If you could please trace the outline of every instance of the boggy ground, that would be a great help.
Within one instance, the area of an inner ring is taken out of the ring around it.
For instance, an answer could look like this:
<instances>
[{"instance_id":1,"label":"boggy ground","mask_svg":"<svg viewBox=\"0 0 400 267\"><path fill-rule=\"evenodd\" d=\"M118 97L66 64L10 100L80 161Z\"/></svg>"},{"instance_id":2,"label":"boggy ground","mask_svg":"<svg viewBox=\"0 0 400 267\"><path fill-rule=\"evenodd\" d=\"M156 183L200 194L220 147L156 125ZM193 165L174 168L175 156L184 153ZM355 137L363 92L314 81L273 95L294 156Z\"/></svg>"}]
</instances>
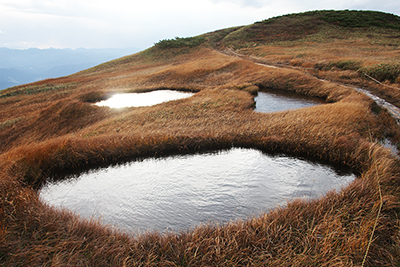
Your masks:
<instances>
[{"instance_id":1,"label":"boggy ground","mask_svg":"<svg viewBox=\"0 0 400 267\"><path fill-rule=\"evenodd\" d=\"M161 49L154 47L140 53L101 65L74 75L9 89L0 93L0 195L0 263L6 266L63 266L68 265L111 266L221 266L244 265L299 266L390 266L399 264L399 179L400 167L398 158L380 145L378 141L388 137L398 143L399 129L395 121L367 97L348 88L318 80L301 70L268 68L248 60L223 54L204 44L193 48L179 48ZM94 221L81 219L67 210L56 210L39 201L36 190L50 177L60 179L60 174L76 172L89 168L127 161L136 158L232 147L254 147L270 153L282 153L352 166L359 174L359 178L342 190L311 201L296 200L263 215L243 221L235 221L223 226L203 225L182 233L128 235ZM93 102L106 98L112 93L154 90L168 88L198 92L192 97L148 107L116 109L94 106ZM265 114L253 112L253 95L264 88L294 91L323 98L327 104L296 110Z\"/></svg>"}]
</instances>

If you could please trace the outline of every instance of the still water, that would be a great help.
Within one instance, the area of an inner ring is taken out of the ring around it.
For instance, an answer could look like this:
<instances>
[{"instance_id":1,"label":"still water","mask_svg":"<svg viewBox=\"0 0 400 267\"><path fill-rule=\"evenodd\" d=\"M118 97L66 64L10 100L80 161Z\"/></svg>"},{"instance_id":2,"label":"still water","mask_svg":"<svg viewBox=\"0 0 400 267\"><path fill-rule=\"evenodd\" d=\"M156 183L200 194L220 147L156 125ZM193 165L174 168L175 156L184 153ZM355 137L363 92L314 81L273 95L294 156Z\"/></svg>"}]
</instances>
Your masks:
<instances>
[{"instance_id":1,"label":"still water","mask_svg":"<svg viewBox=\"0 0 400 267\"><path fill-rule=\"evenodd\" d=\"M125 231L142 232L148 230L156 230L162 232L168 230L178 231L185 230L197 225L211 221L223 223L240 218L244 219L267 211L294 198L314 198L322 195L332 189L339 189L355 179L355 175L350 172L343 172L326 165L317 164L301 159L283 156L271 156L254 149L233 148L229 150L212 153L174 156L163 158L152 158L89 172L75 178L45 185L40 192L40 198L47 203L72 210L87 218L101 218L103 223L115 226Z\"/></svg>"},{"instance_id":2,"label":"still water","mask_svg":"<svg viewBox=\"0 0 400 267\"><path fill-rule=\"evenodd\" d=\"M117 94L106 100L96 103L96 105L101 106L107 106L112 108L135 107L150 106L169 101L181 99L191 97L194 93L185 92L170 90L157 90L153 91L144 93L135 93Z\"/></svg>"},{"instance_id":3,"label":"still water","mask_svg":"<svg viewBox=\"0 0 400 267\"><path fill-rule=\"evenodd\" d=\"M326 103L322 99L314 97L310 97L304 96L296 93L288 92L274 91L260 91L255 99L256 105L255 111L260 112L274 112L302 108L316 105Z\"/></svg>"},{"instance_id":4,"label":"still water","mask_svg":"<svg viewBox=\"0 0 400 267\"><path fill-rule=\"evenodd\" d=\"M136 107L149 106L161 103L190 97L194 95L194 93L185 92L170 90L157 90L155 91L140 93L135 93L117 94L106 100L95 103L99 106L107 106L113 108ZM255 111L260 112L273 112L306 107L324 103L323 100L313 97L307 97L296 93L275 91L260 91L255 99L256 105Z\"/></svg>"}]
</instances>

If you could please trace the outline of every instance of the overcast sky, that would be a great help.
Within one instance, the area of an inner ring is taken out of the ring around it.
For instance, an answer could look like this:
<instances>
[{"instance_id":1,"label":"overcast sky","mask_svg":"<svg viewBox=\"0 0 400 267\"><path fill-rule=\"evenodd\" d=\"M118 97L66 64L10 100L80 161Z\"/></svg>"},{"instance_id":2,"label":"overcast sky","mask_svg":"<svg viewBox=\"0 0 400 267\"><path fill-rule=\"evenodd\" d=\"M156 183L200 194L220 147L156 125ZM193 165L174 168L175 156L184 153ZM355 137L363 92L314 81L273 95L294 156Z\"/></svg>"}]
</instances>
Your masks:
<instances>
[{"instance_id":1,"label":"overcast sky","mask_svg":"<svg viewBox=\"0 0 400 267\"><path fill-rule=\"evenodd\" d=\"M0 47L24 49L33 47L38 48L123 48L134 47L140 50L146 49L161 39L170 39L176 37L188 37L228 27L246 25L272 17L286 14L317 10L339 10L343 9L358 10L375 10L400 15L400 0L246 0L108 0L0 0Z\"/></svg>"}]
</instances>

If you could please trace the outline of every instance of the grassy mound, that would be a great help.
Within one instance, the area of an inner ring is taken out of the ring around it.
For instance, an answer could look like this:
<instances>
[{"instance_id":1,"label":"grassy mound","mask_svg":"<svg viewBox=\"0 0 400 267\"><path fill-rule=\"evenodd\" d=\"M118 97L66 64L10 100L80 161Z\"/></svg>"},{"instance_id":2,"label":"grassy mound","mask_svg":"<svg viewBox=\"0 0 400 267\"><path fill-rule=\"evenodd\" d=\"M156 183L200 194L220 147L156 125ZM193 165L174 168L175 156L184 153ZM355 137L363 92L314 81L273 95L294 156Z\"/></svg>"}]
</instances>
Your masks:
<instances>
[{"instance_id":1,"label":"grassy mound","mask_svg":"<svg viewBox=\"0 0 400 267\"><path fill-rule=\"evenodd\" d=\"M395 15L373 11L314 11L277 17L272 18L243 27L231 33L223 39L223 43L228 46L243 47L243 46L256 45L286 41L292 41L301 39L311 35L337 27L351 28L353 30L369 28L389 29L400 30L400 17Z\"/></svg>"}]
</instances>

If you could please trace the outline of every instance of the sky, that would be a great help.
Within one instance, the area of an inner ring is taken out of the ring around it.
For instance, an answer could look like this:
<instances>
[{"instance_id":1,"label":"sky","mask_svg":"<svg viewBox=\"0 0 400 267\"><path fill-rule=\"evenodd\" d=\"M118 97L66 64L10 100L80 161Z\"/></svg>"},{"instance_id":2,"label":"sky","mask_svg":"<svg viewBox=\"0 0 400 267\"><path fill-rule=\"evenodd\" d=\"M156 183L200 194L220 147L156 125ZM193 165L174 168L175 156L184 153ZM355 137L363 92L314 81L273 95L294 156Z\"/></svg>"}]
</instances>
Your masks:
<instances>
[{"instance_id":1,"label":"sky","mask_svg":"<svg viewBox=\"0 0 400 267\"><path fill-rule=\"evenodd\" d=\"M177 37L189 37L229 27L245 25L273 17L287 14L318 10L375 10L400 15L400 0L394 0L249 0L104 0L0 0L0 47L19 49L38 48L135 48L142 50L150 47L159 40Z\"/></svg>"}]
</instances>

